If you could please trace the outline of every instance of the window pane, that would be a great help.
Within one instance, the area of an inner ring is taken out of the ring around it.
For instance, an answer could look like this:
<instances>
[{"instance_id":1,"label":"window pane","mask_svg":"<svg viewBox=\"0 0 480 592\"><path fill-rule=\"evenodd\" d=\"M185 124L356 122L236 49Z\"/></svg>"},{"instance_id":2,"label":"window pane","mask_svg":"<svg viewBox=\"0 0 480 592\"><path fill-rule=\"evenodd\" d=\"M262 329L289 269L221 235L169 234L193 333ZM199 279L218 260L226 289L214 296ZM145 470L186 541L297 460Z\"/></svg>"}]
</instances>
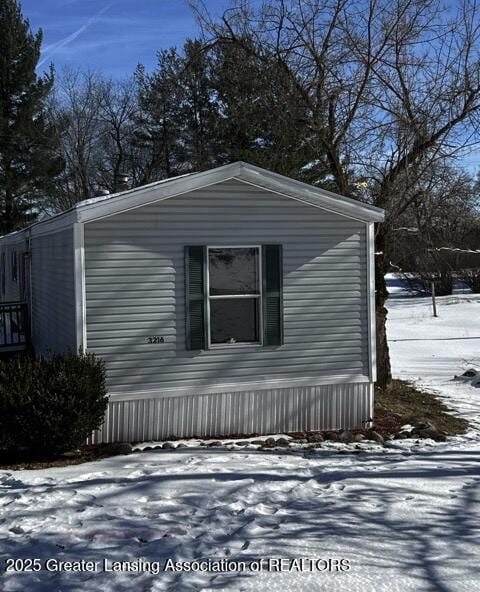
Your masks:
<instances>
[{"instance_id":1,"label":"window pane","mask_svg":"<svg viewBox=\"0 0 480 592\"><path fill-rule=\"evenodd\" d=\"M253 342L259 342L258 329L258 313L259 299L243 298L245 299L218 299L210 300L210 318L211 344L220 343Z\"/></svg>"},{"instance_id":2,"label":"window pane","mask_svg":"<svg viewBox=\"0 0 480 592\"><path fill-rule=\"evenodd\" d=\"M231 249L209 249L209 273L210 295L255 294L259 292L258 271L258 249L254 248L235 248Z\"/></svg>"}]
</instances>

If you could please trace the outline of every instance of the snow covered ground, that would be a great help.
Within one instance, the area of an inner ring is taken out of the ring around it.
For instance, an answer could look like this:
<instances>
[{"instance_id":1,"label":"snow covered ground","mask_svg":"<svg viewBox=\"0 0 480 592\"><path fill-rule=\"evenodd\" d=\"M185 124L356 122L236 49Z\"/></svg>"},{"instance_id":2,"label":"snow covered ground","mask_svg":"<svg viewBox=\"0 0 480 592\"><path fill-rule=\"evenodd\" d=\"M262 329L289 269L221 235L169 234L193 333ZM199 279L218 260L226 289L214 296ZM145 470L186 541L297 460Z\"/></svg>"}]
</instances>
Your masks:
<instances>
[{"instance_id":1,"label":"snow covered ground","mask_svg":"<svg viewBox=\"0 0 480 592\"><path fill-rule=\"evenodd\" d=\"M78 466L37 471L0 471L0 558L39 559L30 566L41 571L1 573L1 591L193 591L360 591L364 592L411 591L469 592L480 589L480 435L476 428L443 444L402 440L385 447L372 445L362 452L341 454L344 445L331 443L310 452L301 449L264 451L248 447L236 450L193 447L145 452ZM439 318L433 319L426 299L407 298L393 285L389 324L394 375L415 380L439 392L458 412L480 426L480 389L450 381L453 376L480 362L480 296L460 295L439 299ZM193 561L232 562L233 572L174 571L169 561ZM55 571L59 561L95 561L90 572ZM145 571L104 571L115 567L115 561L129 562L126 567L143 567ZM305 560L301 563L274 563L279 558ZM28 564L16 561L17 570Z\"/></svg>"},{"instance_id":2,"label":"snow covered ground","mask_svg":"<svg viewBox=\"0 0 480 592\"><path fill-rule=\"evenodd\" d=\"M480 428L480 389L474 389L467 383L454 381L453 377L472 367L480 371L480 295L460 292L447 296L437 298L438 318L433 317L431 298L407 297L399 281L389 278L390 297L388 303L389 314L387 327L393 374L400 379L413 380L418 384L440 394L449 406L459 411L461 415Z\"/></svg>"}]
</instances>

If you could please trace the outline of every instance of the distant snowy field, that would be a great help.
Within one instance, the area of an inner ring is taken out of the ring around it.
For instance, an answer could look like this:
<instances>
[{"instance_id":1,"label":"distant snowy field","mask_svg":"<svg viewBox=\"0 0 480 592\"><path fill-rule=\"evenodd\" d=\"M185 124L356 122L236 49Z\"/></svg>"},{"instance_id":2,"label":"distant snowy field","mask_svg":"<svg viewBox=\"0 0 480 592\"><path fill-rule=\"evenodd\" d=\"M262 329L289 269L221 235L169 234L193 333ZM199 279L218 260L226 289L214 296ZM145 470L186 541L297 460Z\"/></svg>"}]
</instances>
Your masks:
<instances>
[{"instance_id":1,"label":"distant snowy field","mask_svg":"<svg viewBox=\"0 0 480 592\"><path fill-rule=\"evenodd\" d=\"M40 572L0 574L0 589L5 592L104 591L294 591L412 591L469 592L480 589L480 433L480 389L450 380L472 365L480 366L480 296L461 294L439 299L439 319L432 318L429 299L407 298L393 281L388 327L394 375L436 390L450 405L476 425L468 434L439 445L427 440L416 446L412 441L397 441L388 448L369 444L361 454L339 454L346 446L331 443L312 453L300 449L288 451L232 450L188 447L173 451L151 451L72 467L35 471L0 471L0 557L39 559ZM223 560L245 562L245 572L218 573L162 571L158 574L103 571L103 562L142 560L159 562L161 569L166 561ZM282 564L284 571L249 571L249 562L264 558L319 559L349 561L349 571L323 571L297 571L298 565ZM95 572L47 572L44 564L48 560L99 562Z\"/></svg>"},{"instance_id":2,"label":"distant snowy field","mask_svg":"<svg viewBox=\"0 0 480 592\"><path fill-rule=\"evenodd\" d=\"M480 427L480 388L474 389L467 383L452 381L454 375L459 375L472 366L480 371L480 294L475 294L458 292L451 296L437 297L438 318L434 318L432 312L432 303L430 298L407 297L398 280L390 277L389 288L391 295L388 301L389 314L387 328L393 373L396 377L408 380L413 380L418 384L440 394L448 405L460 412L463 417Z\"/></svg>"}]
</instances>

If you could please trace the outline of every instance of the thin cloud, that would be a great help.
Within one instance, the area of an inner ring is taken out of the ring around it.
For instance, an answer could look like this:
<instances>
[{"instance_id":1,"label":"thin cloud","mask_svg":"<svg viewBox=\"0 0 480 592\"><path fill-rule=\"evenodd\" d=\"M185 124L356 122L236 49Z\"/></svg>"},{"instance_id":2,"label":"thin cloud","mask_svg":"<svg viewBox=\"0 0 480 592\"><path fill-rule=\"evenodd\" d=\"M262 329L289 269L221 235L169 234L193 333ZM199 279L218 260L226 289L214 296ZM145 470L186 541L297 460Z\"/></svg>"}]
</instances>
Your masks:
<instances>
[{"instance_id":1,"label":"thin cloud","mask_svg":"<svg viewBox=\"0 0 480 592\"><path fill-rule=\"evenodd\" d=\"M103 15L113 4L113 2L111 2L87 20L84 24L71 34L55 43L51 44L44 48L42 58L39 62L38 66L42 65L61 49L71 43L83 33Z\"/></svg>"}]
</instances>

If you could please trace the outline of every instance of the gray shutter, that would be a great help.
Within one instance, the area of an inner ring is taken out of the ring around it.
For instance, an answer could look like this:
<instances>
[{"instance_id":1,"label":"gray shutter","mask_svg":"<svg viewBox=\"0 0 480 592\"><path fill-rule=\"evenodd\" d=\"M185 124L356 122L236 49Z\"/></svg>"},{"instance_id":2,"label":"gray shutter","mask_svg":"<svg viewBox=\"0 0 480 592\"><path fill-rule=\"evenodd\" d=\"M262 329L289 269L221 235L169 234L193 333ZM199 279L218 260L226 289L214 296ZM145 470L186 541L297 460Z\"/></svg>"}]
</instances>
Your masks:
<instances>
[{"instance_id":1,"label":"gray shutter","mask_svg":"<svg viewBox=\"0 0 480 592\"><path fill-rule=\"evenodd\" d=\"M263 297L263 341L264 345L279 345L283 344L283 300L282 296L283 274L282 249L282 245L262 245Z\"/></svg>"},{"instance_id":2,"label":"gray shutter","mask_svg":"<svg viewBox=\"0 0 480 592\"><path fill-rule=\"evenodd\" d=\"M186 329L186 349L191 350L206 349L206 296L205 292L206 288L205 284L206 246L185 246L185 285Z\"/></svg>"}]
</instances>

